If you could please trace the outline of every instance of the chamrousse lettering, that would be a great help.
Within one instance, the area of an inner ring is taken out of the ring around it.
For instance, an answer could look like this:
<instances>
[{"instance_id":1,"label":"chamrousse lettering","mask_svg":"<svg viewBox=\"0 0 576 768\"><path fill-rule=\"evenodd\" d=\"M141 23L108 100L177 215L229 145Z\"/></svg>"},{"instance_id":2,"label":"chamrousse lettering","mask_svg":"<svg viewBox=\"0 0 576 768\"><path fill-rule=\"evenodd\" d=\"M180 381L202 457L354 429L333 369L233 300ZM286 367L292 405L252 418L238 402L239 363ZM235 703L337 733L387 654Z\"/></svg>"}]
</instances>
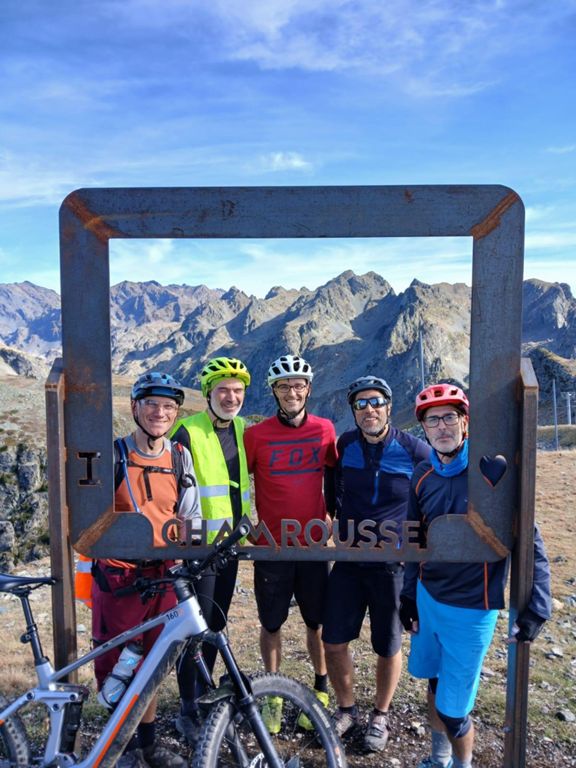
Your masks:
<instances>
[{"instance_id":1,"label":"chamrousse lettering","mask_svg":"<svg viewBox=\"0 0 576 768\"><path fill-rule=\"evenodd\" d=\"M400 523L391 520L380 522L369 520L362 520L356 527L352 520L343 525L337 520L332 521L331 527L324 519L312 519L303 527L298 520L284 519L281 525L281 541L277 544L265 523L261 521L254 523L244 518L249 528L248 539L252 542L258 542L258 550L268 549L275 550L316 549L330 545L331 550L350 550L375 551L390 550L397 554L399 549L407 547L421 549L419 539L420 525L413 521L404 521ZM227 523L223 525L216 541L209 541L209 532L206 520L202 520L200 526L194 527L191 521L182 522L174 518L164 523L162 535L166 544L173 544L175 531L180 530L180 543L184 546L207 546L211 543L216 543L229 535L232 529ZM301 544L300 537L304 538L305 544Z\"/></svg>"}]
</instances>

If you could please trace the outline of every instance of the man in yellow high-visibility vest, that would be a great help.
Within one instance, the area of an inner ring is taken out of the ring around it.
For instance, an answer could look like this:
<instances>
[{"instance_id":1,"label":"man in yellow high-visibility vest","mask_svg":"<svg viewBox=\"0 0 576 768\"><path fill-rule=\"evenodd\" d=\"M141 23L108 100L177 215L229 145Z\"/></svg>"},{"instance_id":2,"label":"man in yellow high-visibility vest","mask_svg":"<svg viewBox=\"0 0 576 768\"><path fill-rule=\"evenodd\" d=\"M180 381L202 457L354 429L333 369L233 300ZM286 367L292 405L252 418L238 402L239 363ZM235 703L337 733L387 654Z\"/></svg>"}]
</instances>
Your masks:
<instances>
[{"instance_id":1,"label":"man in yellow high-visibility vest","mask_svg":"<svg viewBox=\"0 0 576 768\"><path fill-rule=\"evenodd\" d=\"M243 442L244 420L238 416L244 401L245 391L250 383L250 375L244 363L234 358L218 357L206 363L200 374L201 391L206 400L206 410L182 419L175 424L171 437L189 449L192 455L200 494L202 517L208 530L208 542L214 541L224 523L235 526L243 516L250 514L250 485ZM232 560L221 573L205 575L196 590L203 613L210 628L216 632L224 628L236 581L238 565L237 560ZM203 693L203 687L197 676L194 661L189 653L180 660L178 672L182 711L175 721L176 728L192 746L198 738L200 719L196 698ZM202 650L209 669L213 669L217 652L213 646L205 644Z\"/></svg>"}]
</instances>

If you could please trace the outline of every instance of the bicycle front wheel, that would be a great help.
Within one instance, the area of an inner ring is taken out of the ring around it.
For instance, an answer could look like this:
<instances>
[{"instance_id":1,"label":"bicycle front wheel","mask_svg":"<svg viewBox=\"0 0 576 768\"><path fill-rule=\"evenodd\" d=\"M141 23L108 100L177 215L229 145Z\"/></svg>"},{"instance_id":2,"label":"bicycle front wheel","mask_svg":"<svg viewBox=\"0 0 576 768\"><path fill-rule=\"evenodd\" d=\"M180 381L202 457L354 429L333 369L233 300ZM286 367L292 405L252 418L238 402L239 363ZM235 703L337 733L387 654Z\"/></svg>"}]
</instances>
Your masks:
<instances>
[{"instance_id":1,"label":"bicycle front wheel","mask_svg":"<svg viewBox=\"0 0 576 768\"><path fill-rule=\"evenodd\" d=\"M260 713L271 698L277 704L281 700L278 722L271 737L278 754L286 766L298 768L347 768L345 754L338 738L332 728L328 714L317 699L305 686L290 678L275 674L266 674L252 678L251 685ZM268 764L255 737L250 724L232 699L221 702L209 713L193 758L192 768L267 768Z\"/></svg>"},{"instance_id":2,"label":"bicycle front wheel","mask_svg":"<svg viewBox=\"0 0 576 768\"><path fill-rule=\"evenodd\" d=\"M17 768L21 766L30 766L31 761L29 744L24 727L20 719L17 715L13 715L3 722L0 726L0 768ZM3 696L0 696L0 712L4 709L8 703Z\"/></svg>"}]
</instances>

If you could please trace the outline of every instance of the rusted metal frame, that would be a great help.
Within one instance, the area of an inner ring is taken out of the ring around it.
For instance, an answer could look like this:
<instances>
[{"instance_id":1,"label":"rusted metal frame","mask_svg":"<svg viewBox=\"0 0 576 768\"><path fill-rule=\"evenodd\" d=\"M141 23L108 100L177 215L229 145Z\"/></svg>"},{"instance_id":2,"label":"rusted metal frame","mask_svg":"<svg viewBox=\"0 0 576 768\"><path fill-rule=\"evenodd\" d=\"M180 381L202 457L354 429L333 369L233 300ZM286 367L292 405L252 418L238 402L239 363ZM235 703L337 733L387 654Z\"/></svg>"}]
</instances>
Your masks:
<instances>
[{"instance_id":1,"label":"rusted metal frame","mask_svg":"<svg viewBox=\"0 0 576 768\"><path fill-rule=\"evenodd\" d=\"M443 517L435 520L428 533L428 559L454 560L454 553L466 555L466 561L480 560L493 561L508 556L512 543L512 510L516 508L518 467L515 460L519 437L518 433L519 411L516 395L517 382L520 365L524 227L524 205L514 193L508 192L485 218L470 230L473 237L471 321L470 334L470 436L468 482L469 504L466 518ZM494 489L487 483L479 469L482 456L494 457L499 454L506 457L508 467L504 476ZM442 546L443 542L450 542L450 547Z\"/></svg>"},{"instance_id":2,"label":"rusted metal frame","mask_svg":"<svg viewBox=\"0 0 576 768\"><path fill-rule=\"evenodd\" d=\"M513 208L523 205L514 191L500 185L426 186L261 187L157 188L126 188L78 189L62 202L61 213L71 225L93 233L102 242L114 238L319 238L469 236L480 241L502 224Z\"/></svg>"},{"instance_id":3,"label":"rusted metal frame","mask_svg":"<svg viewBox=\"0 0 576 768\"><path fill-rule=\"evenodd\" d=\"M86 527L113 515L114 480L113 475L113 419L110 328L110 306L108 240L82 225L75 210L63 205L60 212L61 286L62 308L62 341L66 378L65 436L67 453L66 476L68 501L70 508L70 532L72 543L78 551L89 554L92 541L79 545Z\"/></svg>"},{"instance_id":4,"label":"rusted metal frame","mask_svg":"<svg viewBox=\"0 0 576 768\"><path fill-rule=\"evenodd\" d=\"M77 652L76 625L76 616L73 581L74 577L74 558L69 536L68 515L65 492L64 403L64 393L65 385L61 357L54 361L45 384L47 453L48 496L51 572L58 580L52 589L53 658L57 669L66 666L76 658ZM77 682L77 671L69 676L69 682Z\"/></svg>"},{"instance_id":5,"label":"rusted metal frame","mask_svg":"<svg viewBox=\"0 0 576 768\"><path fill-rule=\"evenodd\" d=\"M510 588L509 625L510 630L519 612L528 604L531 594L533 578L535 506L538 384L530 359L524 357L521 362L521 385L522 421L521 428L519 508L516 520L516 539L512 555ZM526 744L528 721L528 696L530 643L510 644L508 651L507 697L506 702L504 768L525 768Z\"/></svg>"},{"instance_id":6,"label":"rusted metal frame","mask_svg":"<svg viewBox=\"0 0 576 768\"><path fill-rule=\"evenodd\" d=\"M470 384L469 518L474 515L476 503L481 511L482 521L490 530L477 529L478 535L490 542L490 536L510 547L512 543L512 510L516 508L518 482L516 456L519 443L519 406L517 398L517 387L521 356L523 258L524 254L524 207L519 200L502 211L503 206L511 201L508 196L485 222L474 229L472 273ZM507 472L495 488L490 487L478 470L482 456L504 455L508 463ZM503 515L504 504L509 505L509 515ZM496 220L507 225L500 227Z\"/></svg>"},{"instance_id":7,"label":"rusted metal frame","mask_svg":"<svg viewBox=\"0 0 576 768\"><path fill-rule=\"evenodd\" d=\"M61 210L61 235L63 346L70 397L65 419L68 456L67 489L76 514L72 514L72 539L86 553L100 555L117 548L118 538L112 528L98 527L100 521L109 519L113 509L111 379L110 361L108 239L126 237L215 238L472 236L474 240L471 345L471 409L473 429L471 443L469 520L475 527L447 522L444 531L431 531L427 555L439 559L452 560L455 549L467 556L461 560L496 559L512 544L511 522L504 513L516 507L518 489L515 456L519 413L509 398L518 369L523 225L523 206L515 192L500 186L431 187L255 188L77 190L64 201ZM508 457L509 471L500 487L486 491L478 471L479 457L499 452ZM134 543L141 555L148 532L133 526L138 516L122 515L114 521L122 526L123 539ZM516 765L522 765L526 737L516 729L507 736L516 750ZM92 452L100 456L86 472L87 459L79 454ZM145 554L173 556L168 547L160 551L148 548ZM88 328L78 327L79 319L88 316ZM488 351L498 344L498 360Z\"/></svg>"},{"instance_id":8,"label":"rusted metal frame","mask_svg":"<svg viewBox=\"0 0 576 768\"><path fill-rule=\"evenodd\" d=\"M65 199L61 209L63 345L67 379L66 440L68 451L68 496L73 508L72 537L78 549L100 557L112 551L118 556L129 556L137 550L146 557L183 555L183 550L175 547L152 549L149 524L138 516L113 514L111 379L110 361L108 239L113 238L154 237L247 238L262 237L309 237L472 236L474 241L471 347L472 417L473 426L470 473L470 516L431 526L427 556L448 560L458 551L462 560L495 560L504 555L511 543L511 520L494 510L513 509L516 490L514 461L517 416L508 399L519 367L519 302L522 262L523 206L515 192L501 186L435 187L368 187L78 190ZM496 450L507 456L510 470L496 489L487 489L478 469L479 458ZM500 344L501 355L485 376L495 345ZM338 559L363 559L363 552L338 553ZM87 327L79 327L78 318L88 317ZM119 552L120 539L125 543L126 551ZM503 438L495 447L495 433ZM401 559L421 559L421 554L407 557Z\"/></svg>"}]
</instances>

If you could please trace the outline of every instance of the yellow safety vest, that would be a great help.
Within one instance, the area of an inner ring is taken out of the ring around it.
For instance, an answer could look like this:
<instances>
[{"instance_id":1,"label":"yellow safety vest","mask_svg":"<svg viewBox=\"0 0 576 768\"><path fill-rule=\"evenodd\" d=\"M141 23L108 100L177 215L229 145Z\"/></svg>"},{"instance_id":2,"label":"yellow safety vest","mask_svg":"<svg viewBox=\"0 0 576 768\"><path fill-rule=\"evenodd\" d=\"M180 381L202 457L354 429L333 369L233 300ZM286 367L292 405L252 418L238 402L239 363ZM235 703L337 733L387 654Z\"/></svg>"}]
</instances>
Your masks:
<instances>
[{"instance_id":1,"label":"yellow safety vest","mask_svg":"<svg viewBox=\"0 0 576 768\"><path fill-rule=\"evenodd\" d=\"M215 432L211 420L205 411L178 421L172 430L173 435L181 425L188 431L196 476L199 489L202 514L208 525L208 543L214 541L222 525L227 522L231 528L234 522L230 497L230 487L235 484L230 479L226 462L219 439ZM236 416L233 421L239 456L242 515L250 516L250 488L246 457L243 440L244 421Z\"/></svg>"}]
</instances>

